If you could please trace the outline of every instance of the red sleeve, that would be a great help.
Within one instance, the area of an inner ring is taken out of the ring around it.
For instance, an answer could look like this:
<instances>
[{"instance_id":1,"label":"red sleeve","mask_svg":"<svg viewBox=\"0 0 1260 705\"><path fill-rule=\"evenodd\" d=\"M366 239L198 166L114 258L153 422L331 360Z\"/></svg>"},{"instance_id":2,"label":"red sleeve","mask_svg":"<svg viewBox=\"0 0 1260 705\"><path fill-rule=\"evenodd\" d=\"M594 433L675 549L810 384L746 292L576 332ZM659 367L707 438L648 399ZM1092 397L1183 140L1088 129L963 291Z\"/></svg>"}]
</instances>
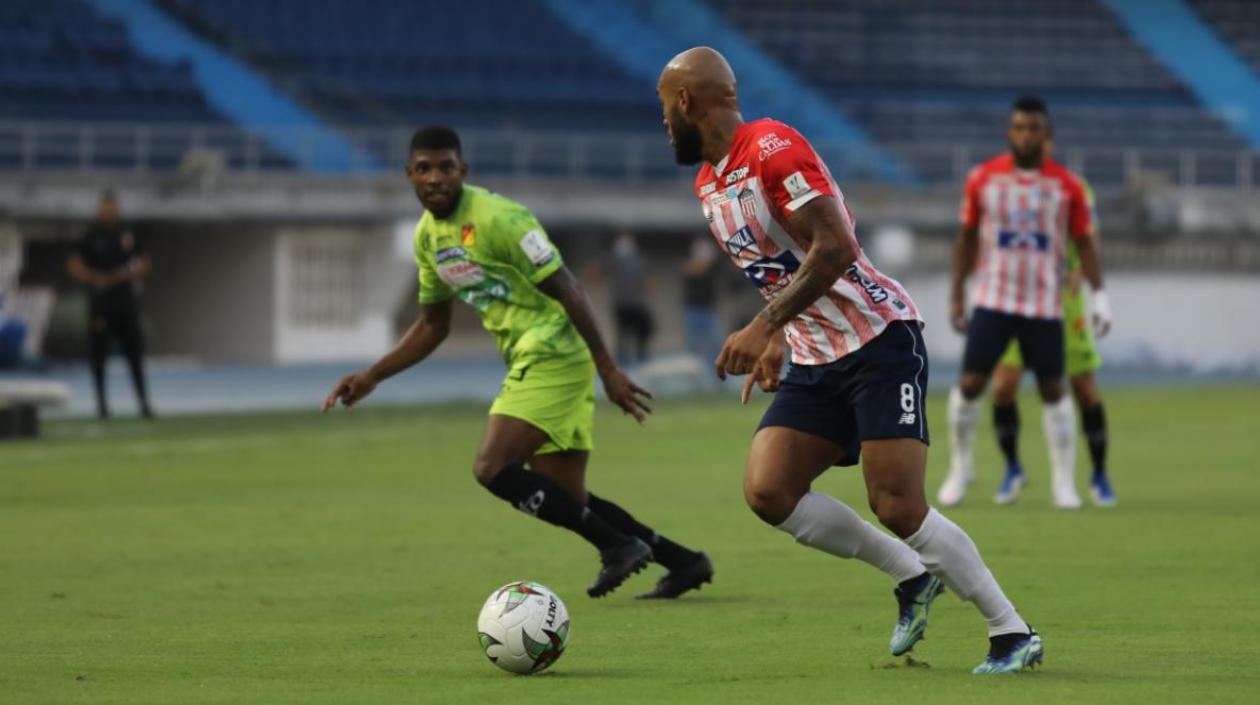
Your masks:
<instances>
[{"instance_id":1,"label":"red sleeve","mask_svg":"<svg viewBox=\"0 0 1260 705\"><path fill-rule=\"evenodd\" d=\"M1070 200L1068 214L1068 226L1069 234L1074 238L1079 239L1089 236L1094 229L1093 214L1085 189L1077 177L1070 174L1068 178Z\"/></svg>"},{"instance_id":2,"label":"red sleeve","mask_svg":"<svg viewBox=\"0 0 1260 705\"><path fill-rule=\"evenodd\" d=\"M758 152L756 161L764 190L780 214L785 219L802 206L819 196L839 196L827 169L809 143L796 130L780 125L758 137L753 147Z\"/></svg>"},{"instance_id":3,"label":"red sleeve","mask_svg":"<svg viewBox=\"0 0 1260 705\"><path fill-rule=\"evenodd\" d=\"M983 166L976 166L971 171L966 180L960 207L960 224L966 228L975 228L979 226L981 218L981 204L980 189L984 174Z\"/></svg>"}]
</instances>

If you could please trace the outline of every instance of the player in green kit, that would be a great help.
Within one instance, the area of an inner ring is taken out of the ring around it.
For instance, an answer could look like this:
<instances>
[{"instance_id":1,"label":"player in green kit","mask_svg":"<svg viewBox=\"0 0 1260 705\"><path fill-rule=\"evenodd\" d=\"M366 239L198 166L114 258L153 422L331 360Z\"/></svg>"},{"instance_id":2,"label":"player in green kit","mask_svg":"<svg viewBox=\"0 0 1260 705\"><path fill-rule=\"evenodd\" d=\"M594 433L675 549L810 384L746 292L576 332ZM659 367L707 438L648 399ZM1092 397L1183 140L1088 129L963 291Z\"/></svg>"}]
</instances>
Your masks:
<instances>
[{"instance_id":1,"label":"player in green kit","mask_svg":"<svg viewBox=\"0 0 1260 705\"><path fill-rule=\"evenodd\" d=\"M1089 311L1082 286L1080 260L1074 243L1069 242L1067 253L1068 279L1063 291L1063 311L1066 369L1082 420L1082 426L1092 460L1093 470L1090 486L1090 497L1097 507L1112 507L1117 501L1106 470L1108 435L1103 404L1094 374L1103 364L1089 321ZM1024 371L1023 360L1016 341L1012 341L995 370L993 377L994 393L993 420L997 439L1006 461L1006 471L994 501L1000 504L1009 504L1015 501L1028 480L1017 452L1020 422L1016 400L1019 384ZM1096 206L1093 190L1082 180L1090 209L1094 210ZM1053 141L1046 141L1046 151L1052 150Z\"/></svg>"},{"instance_id":2,"label":"player in green kit","mask_svg":"<svg viewBox=\"0 0 1260 705\"><path fill-rule=\"evenodd\" d=\"M412 137L406 172L425 211L416 228L414 250L419 272L421 313L394 349L372 365L339 381L324 403L324 412L341 402L348 409L368 395L379 382L427 358L448 335L453 300L458 297L477 311L509 368L490 413L482 443L472 467L475 478L491 492L526 513L579 534L599 550L603 566L587 593L594 598L606 595L653 560L669 570L644 598L674 598L711 580L713 569L707 555L686 549L641 524L619 506L586 491L585 474L592 443L595 374L599 374L609 399L642 424L650 410L645 401L651 397L617 367L602 340L587 296L534 216L520 204L463 181L467 173L457 133L447 128L429 126Z\"/></svg>"}]
</instances>

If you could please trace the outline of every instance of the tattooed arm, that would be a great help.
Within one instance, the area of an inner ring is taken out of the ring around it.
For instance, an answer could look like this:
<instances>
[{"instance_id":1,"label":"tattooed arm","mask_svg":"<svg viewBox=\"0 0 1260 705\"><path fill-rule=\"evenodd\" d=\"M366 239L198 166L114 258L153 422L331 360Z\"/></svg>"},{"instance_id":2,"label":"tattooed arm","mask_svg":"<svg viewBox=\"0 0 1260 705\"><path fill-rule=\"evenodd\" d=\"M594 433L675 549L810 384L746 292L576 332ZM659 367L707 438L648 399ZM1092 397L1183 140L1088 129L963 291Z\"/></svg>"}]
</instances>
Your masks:
<instances>
[{"instance_id":1,"label":"tattooed arm","mask_svg":"<svg viewBox=\"0 0 1260 705\"><path fill-rule=\"evenodd\" d=\"M858 249L856 238L841 210L841 203L832 196L818 196L799 208L790 216L788 227L795 239L808 243L806 256L790 284L775 296L748 326L730 336L715 363L718 377L725 380L726 373L740 375L751 372L772 338L789 322L823 296L857 259Z\"/></svg>"}]
</instances>

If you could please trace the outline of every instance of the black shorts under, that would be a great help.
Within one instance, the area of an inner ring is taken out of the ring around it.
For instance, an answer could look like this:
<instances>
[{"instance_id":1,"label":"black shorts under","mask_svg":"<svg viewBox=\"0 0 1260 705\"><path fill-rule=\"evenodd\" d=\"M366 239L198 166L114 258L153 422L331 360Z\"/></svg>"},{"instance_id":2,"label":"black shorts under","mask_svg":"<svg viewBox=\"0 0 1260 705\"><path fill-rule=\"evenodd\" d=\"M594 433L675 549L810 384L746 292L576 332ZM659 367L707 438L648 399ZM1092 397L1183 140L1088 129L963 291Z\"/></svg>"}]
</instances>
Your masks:
<instances>
[{"instance_id":1,"label":"black shorts under","mask_svg":"<svg viewBox=\"0 0 1260 705\"><path fill-rule=\"evenodd\" d=\"M968 329L963 361L963 372L982 374L987 377L991 374L1013 338L1017 340L1025 366L1033 371L1039 381L1061 379L1065 371L1063 324L1061 320L1025 317L976 307L973 312Z\"/></svg>"},{"instance_id":2,"label":"black shorts under","mask_svg":"<svg viewBox=\"0 0 1260 705\"><path fill-rule=\"evenodd\" d=\"M841 447L842 452L835 465L850 466L859 463L862 441L893 438L915 438L928 445L929 435L923 400L928 380L928 358L919 323L896 320L878 336L859 349L832 363L812 366L792 364L757 428L785 427L830 440Z\"/></svg>"}]
</instances>

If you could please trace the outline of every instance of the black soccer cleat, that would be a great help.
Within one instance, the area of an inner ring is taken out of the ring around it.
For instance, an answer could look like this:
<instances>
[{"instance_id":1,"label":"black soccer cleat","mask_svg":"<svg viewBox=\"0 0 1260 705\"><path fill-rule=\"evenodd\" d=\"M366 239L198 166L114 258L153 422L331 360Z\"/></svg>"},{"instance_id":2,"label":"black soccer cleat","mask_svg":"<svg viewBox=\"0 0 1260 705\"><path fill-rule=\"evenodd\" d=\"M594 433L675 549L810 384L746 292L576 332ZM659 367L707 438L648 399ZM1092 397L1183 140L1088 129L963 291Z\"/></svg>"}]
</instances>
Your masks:
<instances>
[{"instance_id":1,"label":"black soccer cleat","mask_svg":"<svg viewBox=\"0 0 1260 705\"><path fill-rule=\"evenodd\" d=\"M660 579L653 590L637 595L635 599L676 599L688 591L693 590L699 590L703 584L712 582L714 571L711 561L705 553L701 552L696 554L696 559L687 565L669 571Z\"/></svg>"},{"instance_id":2,"label":"black soccer cleat","mask_svg":"<svg viewBox=\"0 0 1260 705\"><path fill-rule=\"evenodd\" d=\"M612 592L632 575L644 569L653 557L652 550L648 544L637 538L632 537L628 541L601 554L602 567L595 581L586 591L591 598L599 598Z\"/></svg>"}]
</instances>

